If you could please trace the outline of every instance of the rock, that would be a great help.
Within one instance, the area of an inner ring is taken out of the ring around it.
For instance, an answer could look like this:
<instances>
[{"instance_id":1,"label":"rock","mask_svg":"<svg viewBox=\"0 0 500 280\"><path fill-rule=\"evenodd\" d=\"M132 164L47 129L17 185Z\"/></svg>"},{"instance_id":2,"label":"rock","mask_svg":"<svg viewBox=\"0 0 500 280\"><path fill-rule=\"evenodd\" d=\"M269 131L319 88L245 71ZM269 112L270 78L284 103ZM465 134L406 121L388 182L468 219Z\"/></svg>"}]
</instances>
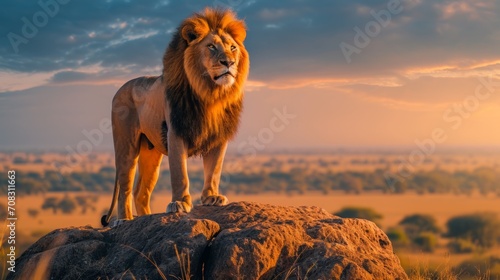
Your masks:
<instances>
[{"instance_id":1,"label":"rock","mask_svg":"<svg viewBox=\"0 0 500 280\"><path fill-rule=\"evenodd\" d=\"M15 273L10 273L6 279L188 279L400 279L408 279L397 257L387 236L372 222L360 219L343 219L316 207L284 207L246 202L236 202L223 207L195 206L190 214L157 214L139 217L113 228L93 228L89 226L56 230L43 237L29 248L17 261Z\"/></svg>"}]
</instances>

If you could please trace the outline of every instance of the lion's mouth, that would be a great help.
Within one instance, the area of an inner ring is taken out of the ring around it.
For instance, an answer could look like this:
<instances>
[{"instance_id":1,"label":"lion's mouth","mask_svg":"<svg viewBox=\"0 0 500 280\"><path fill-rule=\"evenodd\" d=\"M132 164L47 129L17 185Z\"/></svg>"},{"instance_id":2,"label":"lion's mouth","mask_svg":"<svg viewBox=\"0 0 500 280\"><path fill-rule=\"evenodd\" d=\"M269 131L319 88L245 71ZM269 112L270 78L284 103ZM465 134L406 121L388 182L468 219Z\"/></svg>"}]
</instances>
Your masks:
<instances>
[{"instance_id":1,"label":"lion's mouth","mask_svg":"<svg viewBox=\"0 0 500 280\"><path fill-rule=\"evenodd\" d=\"M214 81L215 81L224 76L228 75L233 77L234 79L234 75L230 72L228 72L230 71L226 72L220 75L214 77Z\"/></svg>"}]
</instances>

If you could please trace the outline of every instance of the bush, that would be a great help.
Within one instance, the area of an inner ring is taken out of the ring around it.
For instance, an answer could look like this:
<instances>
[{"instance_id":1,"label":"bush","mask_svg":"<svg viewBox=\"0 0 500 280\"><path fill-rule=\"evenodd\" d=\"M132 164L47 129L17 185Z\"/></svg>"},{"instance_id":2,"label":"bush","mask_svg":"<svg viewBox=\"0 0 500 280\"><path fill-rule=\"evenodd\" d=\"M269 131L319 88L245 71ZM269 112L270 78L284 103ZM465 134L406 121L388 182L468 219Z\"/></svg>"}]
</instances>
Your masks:
<instances>
[{"instance_id":1,"label":"bush","mask_svg":"<svg viewBox=\"0 0 500 280\"><path fill-rule=\"evenodd\" d=\"M31 208L29 208L28 211L29 216L35 218L38 216L39 212L39 210Z\"/></svg>"},{"instance_id":2,"label":"bush","mask_svg":"<svg viewBox=\"0 0 500 280\"><path fill-rule=\"evenodd\" d=\"M407 235L404 229L398 227L394 227L387 230L386 234L391 241L394 247L403 247L408 245L409 244L409 240Z\"/></svg>"},{"instance_id":3,"label":"bush","mask_svg":"<svg viewBox=\"0 0 500 280\"><path fill-rule=\"evenodd\" d=\"M437 238L435 234L433 233L428 232L424 232L420 234L419 234L413 241L415 245L416 245L424 251L427 252L433 252L437 244Z\"/></svg>"},{"instance_id":4,"label":"bush","mask_svg":"<svg viewBox=\"0 0 500 280\"><path fill-rule=\"evenodd\" d=\"M370 208L360 207L344 207L338 212L337 212L333 214L344 218L358 218L365 219L378 223L383 217L381 214Z\"/></svg>"},{"instance_id":5,"label":"bush","mask_svg":"<svg viewBox=\"0 0 500 280\"><path fill-rule=\"evenodd\" d=\"M447 223L448 230L447 235L448 237L464 239L469 241L482 247L491 247L497 244L500 239L500 222L495 213L476 213L478 214L473 214L458 216L450 219Z\"/></svg>"},{"instance_id":6,"label":"bush","mask_svg":"<svg viewBox=\"0 0 500 280\"><path fill-rule=\"evenodd\" d=\"M447 245L448 249L449 249L450 253L460 254L465 253L471 253L477 250L476 246L474 244L467 240L459 239L458 239L450 241Z\"/></svg>"}]
</instances>

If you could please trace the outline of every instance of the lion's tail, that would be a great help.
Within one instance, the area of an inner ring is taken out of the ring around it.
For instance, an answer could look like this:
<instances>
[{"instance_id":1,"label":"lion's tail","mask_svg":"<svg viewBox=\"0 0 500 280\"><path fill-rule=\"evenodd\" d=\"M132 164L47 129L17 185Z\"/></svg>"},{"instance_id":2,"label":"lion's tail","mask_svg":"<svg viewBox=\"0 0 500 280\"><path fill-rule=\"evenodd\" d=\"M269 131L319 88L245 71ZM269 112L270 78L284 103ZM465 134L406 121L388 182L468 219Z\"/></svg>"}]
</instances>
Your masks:
<instances>
[{"instance_id":1,"label":"lion's tail","mask_svg":"<svg viewBox=\"0 0 500 280\"><path fill-rule=\"evenodd\" d=\"M101 223L104 227L108 226L110 221L111 217L113 211L118 198L119 187L118 182L118 177L116 174L115 179L114 190L111 204L107 215L103 215L101 218Z\"/></svg>"}]
</instances>

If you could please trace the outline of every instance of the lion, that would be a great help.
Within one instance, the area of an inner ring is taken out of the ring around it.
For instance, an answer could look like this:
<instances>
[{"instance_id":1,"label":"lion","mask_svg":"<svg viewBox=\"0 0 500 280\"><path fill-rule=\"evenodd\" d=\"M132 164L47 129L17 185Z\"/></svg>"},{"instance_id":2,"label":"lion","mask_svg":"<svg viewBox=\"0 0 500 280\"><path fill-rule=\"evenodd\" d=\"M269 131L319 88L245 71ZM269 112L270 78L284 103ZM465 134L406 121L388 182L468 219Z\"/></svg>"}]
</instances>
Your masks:
<instances>
[{"instance_id":1,"label":"lion","mask_svg":"<svg viewBox=\"0 0 500 280\"><path fill-rule=\"evenodd\" d=\"M246 26L243 20L238 19L233 11L207 8L202 12L196 13L183 21L177 29L163 56L163 74L155 77L141 77L128 81L115 94L112 104L112 126L115 154L116 176L112 201L108 214L102 217L101 222L103 226L107 226L116 203L118 201L117 222L133 219L132 202L132 189L137 216L151 214L150 199L159 175L159 170L163 155L167 155L170 167L172 198L166 209L166 213L181 212L190 212L193 206L189 190L189 182L187 170L187 158L193 156L202 156L204 171L204 182L201 198L201 204L220 206L228 204L228 199L219 193L219 185L224 157L228 143L235 135L239 126L243 99L243 87L249 72L249 55L243 43L246 36ZM137 166L139 174L134 190L133 183Z\"/></svg>"}]
</instances>

